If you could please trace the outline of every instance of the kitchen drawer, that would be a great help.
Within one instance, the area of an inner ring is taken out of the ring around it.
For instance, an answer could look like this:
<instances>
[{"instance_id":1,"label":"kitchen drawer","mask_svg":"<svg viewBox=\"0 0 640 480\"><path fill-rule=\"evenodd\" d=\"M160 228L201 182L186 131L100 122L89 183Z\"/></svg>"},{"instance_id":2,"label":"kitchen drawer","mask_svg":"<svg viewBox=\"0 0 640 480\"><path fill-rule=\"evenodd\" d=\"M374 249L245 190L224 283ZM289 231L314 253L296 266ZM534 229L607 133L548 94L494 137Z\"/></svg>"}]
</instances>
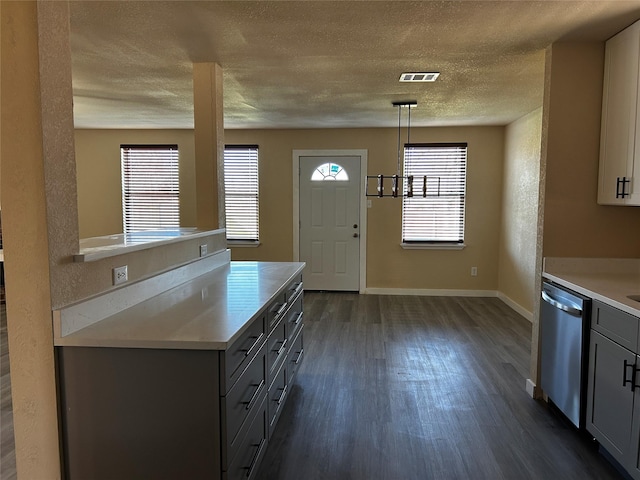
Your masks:
<instances>
[{"instance_id":1,"label":"kitchen drawer","mask_svg":"<svg viewBox=\"0 0 640 480\"><path fill-rule=\"evenodd\" d=\"M239 443L236 456L228 464L228 466L223 473L222 479L233 480L251 480L255 478L261 461L266 451L267 443L267 418L266 397L265 397L249 423L245 433L244 429L242 438Z\"/></svg>"},{"instance_id":2,"label":"kitchen drawer","mask_svg":"<svg viewBox=\"0 0 640 480\"><path fill-rule=\"evenodd\" d=\"M286 332L288 340L289 345L291 344L294 338L301 327L303 323L303 295L299 295L291 307L287 312L286 317Z\"/></svg>"},{"instance_id":3,"label":"kitchen drawer","mask_svg":"<svg viewBox=\"0 0 640 480\"><path fill-rule=\"evenodd\" d=\"M295 379L296 374L303 359L304 353L303 332L304 326L302 324L295 339L292 343L287 358L287 383L290 387Z\"/></svg>"},{"instance_id":4,"label":"kitchen drawer","mask_svg":"<svg viewBox=\"0 0 640 480\"><path fill-rule=\"evenodd\" d=\"M269 421L269 437L271 437L285 401L287 394L287 365L283 364L277 374L268 392L268 400L267 409Z\"/></svg>"},{"instance_id":5,"label":"kitchen drawer","mask_svg":"<svg viewBox=\"0 0 640 480\"><path fill-rule=\"evenodd\" d=\"M220 390L222 395L226 394L232 387L251 359L260 348L266 339L265 328L266 314L261 314L247 329L238 340L233 343L230 348L221 353L220 371Z\"/></svg>"},{"instance_id":6,"label":"kitchen drawer","mask_svg":"<svg viewBox=\"0 0 640 480\"><path fill-rule=\"evenodd\" d=\"M287 309L288 305L286 301L286 297L284 292L281 292L276 298L270 305L268 309L268 332L270 333L275 327L283 316Z\"/></svg>"},{"instance_id":7,"label":"kitchen drawer","mask_svg":"<svg viewBox=\"0 0 640 480\"><path fill-rule=\"evenodd\" d=\"M242 425L252 412L253 407L260 404L266 390L265 366L266 360L264 345L262 350L254 357L228 394L221 398L221 420L222 430L226 436L226 442L223 442L223 458L233 458L235 452L238 447L239 433Z\"/></svg>"},{"instance_id":8,"label":"kitchen drawer","mask_svg":"<svg viewBox=\"0 0 640 480\"><path fill-rule=\"evenodd\" d=\"M638 353L638 340L639 318L603 303L594 300L591 321L591 328L597 331L603 335L635 353Z\"/></svg>"},{"instance_id":9,"label":"kitchen drawer","mask_svg":"<svg viewBox=\"0 0 640 480\"><path fill-rule=\"evenodd\" d=\"M267 341L267 346L268 386L272 383L276 373L279 367L283 362L287 354L289 343L285 334L286 322L282 319L270 334Z\"/></svg>"},{"instance_id":10,"label":"kitchen drawer","mask_svg":"<svg viewBox=\"0 0 640 480\"><path fill-rule=\"evenodd\" d=\"M287 303L291 303L292 299L296 298L296 296L303 292L303 288L302 275L299 275L289 284L285 292L285 299Z\"/></svg>"}]
</instances>

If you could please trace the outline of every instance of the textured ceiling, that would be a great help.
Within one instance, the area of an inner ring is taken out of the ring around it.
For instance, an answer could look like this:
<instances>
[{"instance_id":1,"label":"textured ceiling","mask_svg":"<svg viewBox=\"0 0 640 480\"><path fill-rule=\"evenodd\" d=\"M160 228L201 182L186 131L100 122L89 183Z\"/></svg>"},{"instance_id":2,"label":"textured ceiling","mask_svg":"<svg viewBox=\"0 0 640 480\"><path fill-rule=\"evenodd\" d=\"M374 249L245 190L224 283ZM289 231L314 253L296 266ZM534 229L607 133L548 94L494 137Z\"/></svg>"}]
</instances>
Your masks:
<instances>
[{"instance_id":1,"label":"textured ceiling","mask_svg":"<svg viewBox=\"0 0 640 480\"><path fill-rule=\"evenodd\" d=\"M398 117L392 101L418 100L418 107L412 111L412 125L504 125L542 105L545 47L556 41L603 41L640 17L640 1L401 1L308 1L171 1L72 1L70 9L75 122L78 128L193 128L192 63L197 62L218 62L224 70L225 128L304 128L397 126ZM439 71L441 75L435 83L399 84L400 72Z\"/></svg>"}]
</instances>

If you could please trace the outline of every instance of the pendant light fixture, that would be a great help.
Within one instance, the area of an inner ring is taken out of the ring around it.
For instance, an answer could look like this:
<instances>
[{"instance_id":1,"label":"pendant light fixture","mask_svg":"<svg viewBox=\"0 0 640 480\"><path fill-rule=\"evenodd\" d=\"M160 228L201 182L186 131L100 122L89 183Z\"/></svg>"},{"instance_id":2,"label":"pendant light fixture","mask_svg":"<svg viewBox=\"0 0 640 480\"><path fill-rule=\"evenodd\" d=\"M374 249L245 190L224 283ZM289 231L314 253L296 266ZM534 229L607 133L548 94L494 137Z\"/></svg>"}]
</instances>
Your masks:
<instances>
[{"instance_id":1,"label":"pendant light fixture","mask_svg":"<svg viewBox=\"0 0 640 480\"><path fill-rule=\"evenodd\" d=\"M365 188L366 196L387 197L396 197L401 196L413 197L413 176L409 176L405 177L400 175L401 169L401 165L404 154L404 148L401 142L401 126L402 112L403 108L407 107L407 144L410 143L411 113L411 109L417 106L417 101L413 100L392 102L393 106L398 108L398 133L397 156L397 167L395 175L367 175ZM406 192L402 193L400 190L403 186L402 184L406 179L407 185ZM389 187L389 183L391 187L389 192L385 194L385 186ZM371 184L371 189L376 191L369 192Z\"/></svg>"}]
</instances>

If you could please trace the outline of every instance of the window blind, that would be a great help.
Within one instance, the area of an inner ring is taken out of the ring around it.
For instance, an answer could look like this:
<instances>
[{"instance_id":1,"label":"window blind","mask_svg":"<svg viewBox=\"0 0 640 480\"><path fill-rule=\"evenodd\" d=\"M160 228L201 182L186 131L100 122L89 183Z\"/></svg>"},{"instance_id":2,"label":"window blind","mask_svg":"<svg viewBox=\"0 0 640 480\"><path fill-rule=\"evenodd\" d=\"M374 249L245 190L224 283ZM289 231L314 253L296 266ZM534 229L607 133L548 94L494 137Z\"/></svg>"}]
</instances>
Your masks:
<instances>
[{"instance_id":1,"label":"window blind","mask_svg":"<svg viewBox=\"0 0 640 480\"><path fill-rule=\"evenodd\" d=\"M259 190L258 167L258 145L226 145L224 155L224 175L225 195L226 229L227 240L259 241Z\"/></svg>"},{"instance_id":2,"label":"window blind","mask_svg":"<svg viewBox=\"0 0 640 480\"><path fill-rule=\"evenodd\" d=\"M123 229L125 233L154 229L178 228L180 224L179 209L179 178L178 145L121 145L122 198L123 206Z\"/></svg>"},{"instance_id":3,"label":"window blind","mask_svg":"<svg viewBox=\"0 0 640 480\"><path fill-rule=\"evenodd\" d=\"M463 243L464 237L466 176L467 143L457 143L455 144L406 144L404 151L404 176L413 175L413 197L403 197L402 214L402 243ZM426 197L422 197L426 180ZM405 195L407 186L405 181Z\"/></svg>"}]
</instances>

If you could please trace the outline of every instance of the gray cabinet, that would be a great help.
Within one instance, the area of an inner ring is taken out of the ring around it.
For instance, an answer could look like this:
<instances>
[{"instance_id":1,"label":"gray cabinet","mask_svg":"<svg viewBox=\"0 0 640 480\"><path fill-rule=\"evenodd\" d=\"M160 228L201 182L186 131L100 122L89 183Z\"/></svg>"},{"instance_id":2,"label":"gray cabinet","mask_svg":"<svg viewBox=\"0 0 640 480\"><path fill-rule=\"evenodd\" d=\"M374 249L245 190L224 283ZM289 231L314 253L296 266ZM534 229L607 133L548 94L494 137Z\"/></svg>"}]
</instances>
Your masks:
<instances>
[{"instance_id":1,"label":"gray cabinet","mask_svg":"<svg viewBox=\"0 0 640 480\"><path fill-rule=\"evenodd\" d=\"M294 374L302 358L301 346L302 342L303 310L303 290L302 277L298 276L290 283L282 294L278 296L269 309L269 330L267 344L268 398L267 402L268 424L268 437L272 435L294 379ZM297 342L298 350L291 348ZM293 356L297 362L292 361Z\"/></svg>"},{"instance_id":2,"label":"gray cabinet","mask_svg":"<svg viewBox=\"0 0 640 480\"><path fill-rule=\"evenodd\" d=\"M607 451L635 478L640 478L638 467L638 454L640 446L640 397L636 397L640 384L636 385L640 378L637 374L640 364L638 354L638 318L594 300L593 306L589 356L589 371L586 428Z\"/></svg>"},{"instance_id":3,"label":"gray cabinet","mask_svg":"<svg viewBox=\"0 0 640 480\"><path fill-rule=\"evenodd\" d=\"M225 350L206 350L133 348L57 347L64 477L68 479L114 479L167 478L250 480L254 478L282 409L302 355L302 284L300 275L280 288L274 299L244 329L243 333Z\"/></svg>"}]
</instances>

